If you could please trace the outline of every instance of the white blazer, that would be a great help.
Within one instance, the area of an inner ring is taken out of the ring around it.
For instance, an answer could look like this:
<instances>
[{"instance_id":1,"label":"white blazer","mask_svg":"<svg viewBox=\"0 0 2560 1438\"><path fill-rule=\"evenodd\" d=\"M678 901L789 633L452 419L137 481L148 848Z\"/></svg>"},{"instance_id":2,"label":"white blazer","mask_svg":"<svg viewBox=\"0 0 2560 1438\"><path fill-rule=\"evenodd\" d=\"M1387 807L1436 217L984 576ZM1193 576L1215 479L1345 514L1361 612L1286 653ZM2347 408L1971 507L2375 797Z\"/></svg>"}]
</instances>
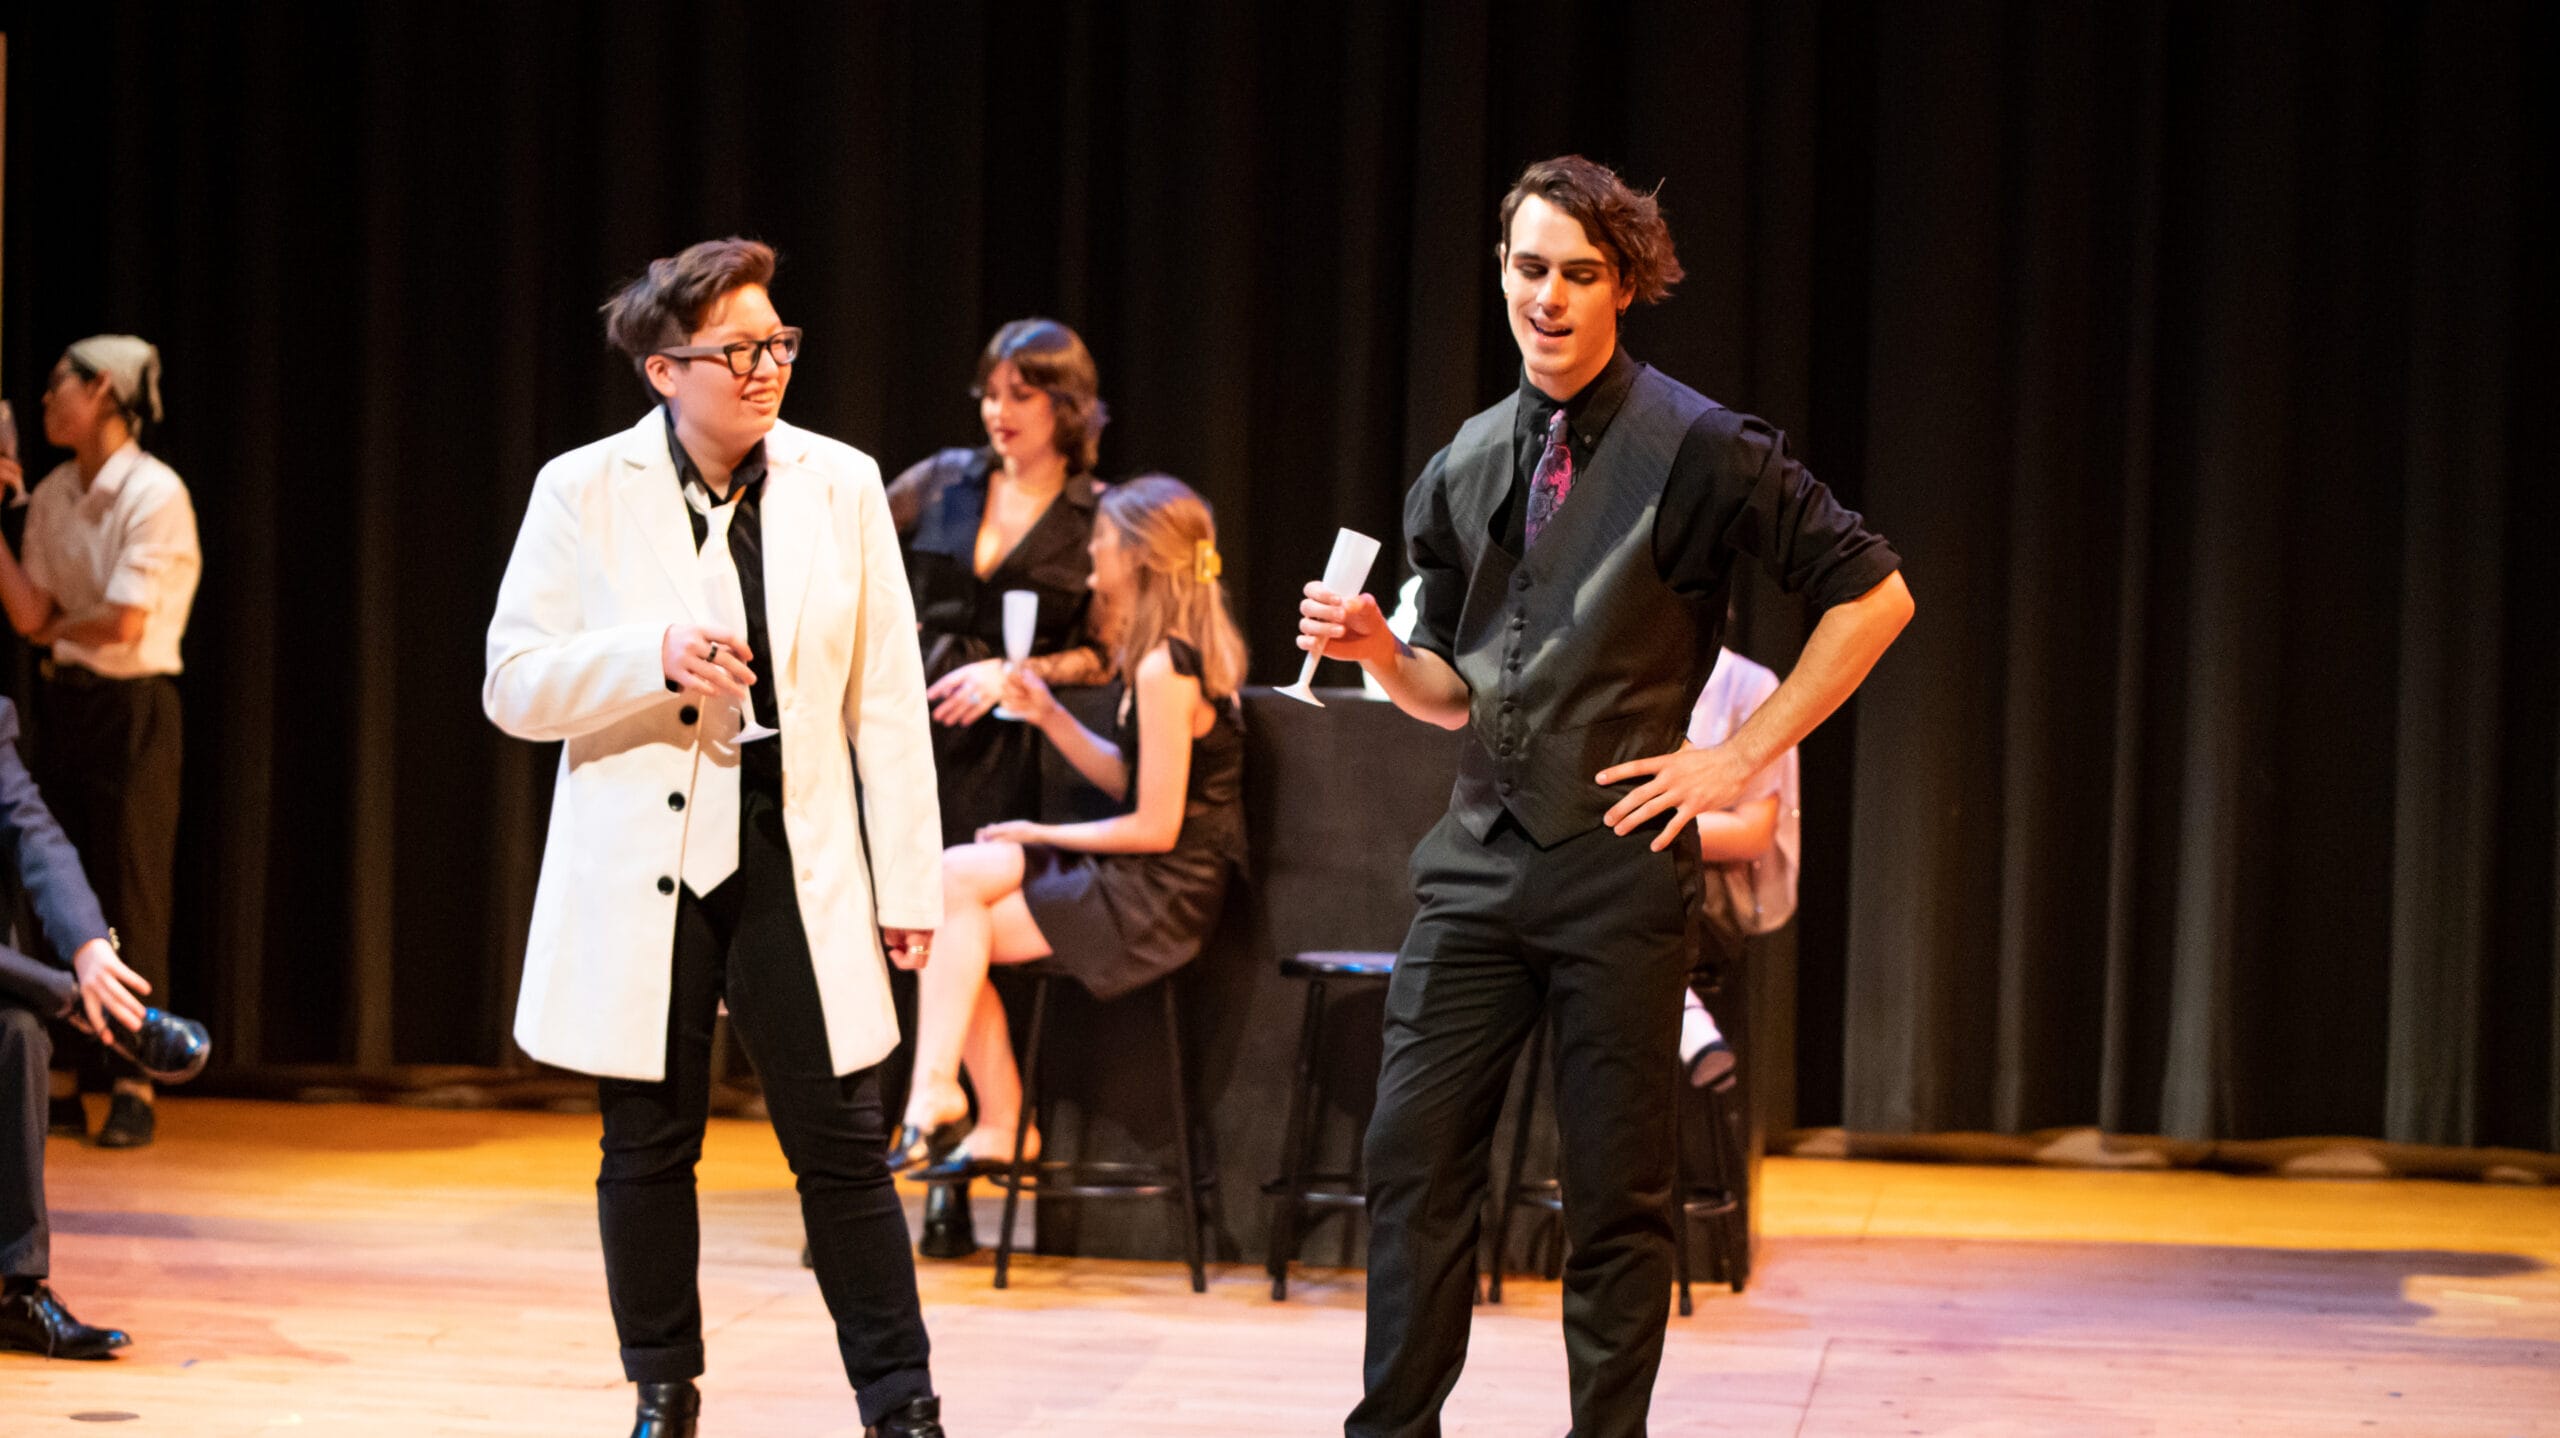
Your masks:
<instances>
[{"instance_id":1,"label":"white blazer","mask_svg":"<svg viewBox=\"0 0 2560 1438\"><path fill-rule=\"evenodd\" d=\"M565 740L529 935L513 1036L539 1061L591 1074L650 1081L664 1078L675 913L688 814L669 799L692 792L701 726L681 718L700 698L668 691L659 652L669 625L706 622L694 544L661 413L654 408L629 430L554 458L540 471L489 629L483 708L500 730L531 741ZM834 1070L841 1076L880 1061L899 1039L877 927L934 928L941 922L939 815L916 622L877 463L852 447L778 422L765 441L768 468L761 503L766 614L785 762L784 817ZM857 813L853 768L858 762L864 802Z\"/></svg>"}]
</instances>

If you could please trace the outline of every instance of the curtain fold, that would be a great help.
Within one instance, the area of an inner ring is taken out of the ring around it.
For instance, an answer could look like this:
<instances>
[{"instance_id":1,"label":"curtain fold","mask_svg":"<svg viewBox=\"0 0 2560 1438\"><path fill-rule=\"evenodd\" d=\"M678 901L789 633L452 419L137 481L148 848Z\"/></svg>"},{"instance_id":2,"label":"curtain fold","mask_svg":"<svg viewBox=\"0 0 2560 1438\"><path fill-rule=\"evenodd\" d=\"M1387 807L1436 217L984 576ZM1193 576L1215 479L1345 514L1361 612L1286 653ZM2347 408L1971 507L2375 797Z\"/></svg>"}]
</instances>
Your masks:
<instances>
[{"instance_id":1,"label":"curtain fold","mask_svg":"<svg viewBox=\"0 0 2560 1438\"><path fill-rule=\"evenodd\" d=\"M1112 407L1104 472L1171 471L1213 502L1260 681L1291 673L1294 597L1340 525L1396 534L1403 488L1461 420L1517 382L1493 259L1493 204L1526 160L1578 149L1659 183L1691 277L1625 329L1637 357L1788 430L1799 454L1902 549L1921 613L1860 698L1804 747L1806 861L1799 925L1762 948L1753 989L1775 1121L1895 1132L2084 1126L2203 1139L2342 1132L2429 1143L2560 1148L2560 595L2550 581L2552 414L2554 125L2528 85L2560 22L2533 6L1723 3L1178 5L506 6L383 4L33 12L10 29L9 218L0 379L32 440L43 372L67 340L108 328L148 334L167 354L170 425L152 442L194 486L208 558L183 681L189 731L174 1000L218 1024L231 1072L382 1076L421 1066L521 1066L505 1035L557 752L495 735L476 707L486 614L539 463L627 423L647 398L599 337L596 304L649 258L730 231L780 247L779 307L811 334L790 412L899 466L977 433L966 387L983 338L1007 318L1051 313L1089 339ZM1756 574L1741 586L1735 644L1784 670L1809 618Z\"/></svg>"}]
</instances>

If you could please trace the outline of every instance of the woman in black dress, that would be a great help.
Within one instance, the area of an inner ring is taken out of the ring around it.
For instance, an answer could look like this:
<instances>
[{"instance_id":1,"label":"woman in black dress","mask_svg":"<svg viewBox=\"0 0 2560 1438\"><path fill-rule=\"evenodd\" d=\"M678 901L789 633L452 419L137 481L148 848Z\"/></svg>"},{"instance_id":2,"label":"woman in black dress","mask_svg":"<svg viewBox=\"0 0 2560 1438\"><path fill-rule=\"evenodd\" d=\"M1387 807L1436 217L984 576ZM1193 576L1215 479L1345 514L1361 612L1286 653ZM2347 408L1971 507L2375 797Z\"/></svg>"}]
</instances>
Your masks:
<instances>
[{"instance_id":1,"label":"woman in black dress","mask_svg":"<svg viewBox=\"0 0 2560 1438\"><path fill-rule=\"evenodd\" d=\"M1035 317L1005 324L982 351L973 388L988 441L984 449L945 449L902 473L887 491L916 607L932 713L944 844L966 843L985 824L1036 813L1039 793L1038 738L1029 726L992 716L1004 686L1003 594L1019 588L1039 595L1039 617L1028 666L1048 684L1095 684L1109 678L1107 660L1090 635L1087 554L1099 488L1092 474L1106 417L1093 360L1073 329Z\"/></svg>"},{"instance_id":2,"label":"woman in black dress","mask_svg":"<svg viewBox=\"0 0 2560 1438\"><path fill-rule=\"evenodd\" d=\"M1093 589L1112 618L1113 654L1124 678L1111 737L1094 734L1057 706L1036 674L1019 674L1003 695L1084 777L1125 806L1114 818L1065 826L1001 820L944 855L945 918L921 977L916 1072L895 1162L1007 1163L1022 1095L1002 1010L987 980L988 967L1054 956L1101 999L1128 992L1192 960L1215 922L1231 875L1243 865L1241 686L1246 649L1224 601L1211 510L1190 488L1167 476L1144 476L1105 492L1091 543ZM974 1130L958 1075L964 1058L979 1106ZM1036 1157L1037 1133L1024 1142Z\"/></svg>"}]
</instances>

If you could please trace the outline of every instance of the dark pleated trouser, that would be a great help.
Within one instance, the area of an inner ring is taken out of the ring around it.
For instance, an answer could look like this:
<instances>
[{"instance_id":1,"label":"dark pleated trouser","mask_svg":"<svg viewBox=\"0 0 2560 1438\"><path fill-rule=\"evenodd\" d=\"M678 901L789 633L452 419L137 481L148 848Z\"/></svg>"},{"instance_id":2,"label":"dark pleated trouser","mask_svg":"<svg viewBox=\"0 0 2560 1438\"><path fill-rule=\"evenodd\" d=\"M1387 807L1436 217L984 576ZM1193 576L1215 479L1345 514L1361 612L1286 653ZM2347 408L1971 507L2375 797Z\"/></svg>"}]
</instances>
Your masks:
<instances>
[{"instance_id":1,"label":"dark pleated trouser","mask_svg":"<svg viewBox=\"0 0 2560 1438\"><path fill-rule=\"evenodd\" d=\"M740 868L705 897L679 891L665 1080L600 1080L603 1156L597 1189L608 1285L626 1376L634 1382L685 1380L705 1371L698 1280L699 1218L695 1179L710 1104L712 1031L722 998L760 1078L772 1123L796 1178L820 1290L836 1325L840 1354L865 1424L933 1391L908 1229L886 1160L887 1137L875 1067L842 1077L834 1075L779 802L750 784L741 799Z\"/></svg>"},{"instance_id":2,"label":"dark pleated trouser","mask_svg":"<svg viewBox=\"0 0 2560 1438\"><path fill-rule=\"evenodd\" d=\"M1541 1016L1550 1022L1566 1229L1571 1248L1562 1281L1574 1438L1642 1436L1664 1336L1673 1271L1674 1132L1680 1084L1676 1059L1682 987L1692 961L1701 873L1693 830L1661 854L1647 849L1658 825L1622 839L1601 828L1541 849L1505 816L1483 843L1446 817L1418 847L1411 867L1419 907L1388 990L1379 1096L1364 1147L1370 1233L1365 1396L1345 1424L1352 1438L1423 1438L1440 1433L1440 1409L1459 1377L1468 1339L1493 1132L1517 1053Z\"/></svg>"},{"instance_id":3,"label":"dark pleated trouser","mask_svg":"<svg viewBox=\"0 0 2560 1438\"><path fill-rule=\"evenodd\" d=\"M49 1276L49 1224L44 1189L44 1148L47 1131L47 1070L52 1050L47 1021L63 1013L78 991L70 974L0 946L0 1278L43 1278Z\"/></svg>"},{"instance_id":4,"label":"dark pleated trouser","mask_svg":"<svg viewBox=\"0 0 2560 1438\"><path fill-rule=\"evenodd\" d=\"M108 923L115 928L122 960L153 985L147 1003L168 1006L172 897L183 747L180 702L175 682L166 676L111 680L71 664L49 665L37 689L36 776L42 795L76 850ZM65 1054L76 1055L84 1089L102 1091L114 1077L141 1077L140 1070L94 1040L61 1028Z\"/></svg>"}]
</instances>

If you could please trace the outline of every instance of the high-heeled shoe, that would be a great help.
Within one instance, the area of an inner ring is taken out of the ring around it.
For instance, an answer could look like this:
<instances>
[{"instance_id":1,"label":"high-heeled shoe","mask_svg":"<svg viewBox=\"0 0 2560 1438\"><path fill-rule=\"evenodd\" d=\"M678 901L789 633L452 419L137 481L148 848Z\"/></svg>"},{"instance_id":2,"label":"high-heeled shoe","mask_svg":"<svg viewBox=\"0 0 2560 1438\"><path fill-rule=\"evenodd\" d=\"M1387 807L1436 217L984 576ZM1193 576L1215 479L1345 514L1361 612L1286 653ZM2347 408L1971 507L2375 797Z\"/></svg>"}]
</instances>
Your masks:
<instances>
[{"instance_id":1,"label":"high-heeled shoe","mask_svg":"<svg viewBox=\"0 0 2560 1438\"><path fill-rule=\"evenodd\" d=\"M942 1162L958 1148L973 1129L965 1116L960 1119L939 1123L929 1130L912 1123L902 1124L891 1142L888 1157L888 1170L894 1174L905 1173Z\"/></svg>"},{"instance_id":2,"label":"high-heeled shoe","mask_svg":"<svg viewBox=\"0 0 2560 1438\"><path fill-rule=\"evenodd\" d=\"M916 1171L914 1177L930 1184L1004 1173L1013 1167L1012 1160L981 1157L974 1150L976 1142L989 1134L986 1125L980 1125L943 1160ZM1043 1152L1040 1131L1032 1128L1027 1135L1024 1145L1029 1161L1037 1162Z\"/></svg>"},{"instance_id":3,"label":"high-heeled shoe","mask_svg":"<svg viewBox=\"0 0 2560 1438\"><path fill-rule=\"evenodd\" d=\"M930 1181L925 1194L922 1229L917 1245L918 1256L933 1259L958 1259L972 1256L981 1249L975 1234L970 1202L971 1177L964 1175ZM948 1166L948 1162L925 1171L929 1173Z\"/></svg>"}]
</instances>

